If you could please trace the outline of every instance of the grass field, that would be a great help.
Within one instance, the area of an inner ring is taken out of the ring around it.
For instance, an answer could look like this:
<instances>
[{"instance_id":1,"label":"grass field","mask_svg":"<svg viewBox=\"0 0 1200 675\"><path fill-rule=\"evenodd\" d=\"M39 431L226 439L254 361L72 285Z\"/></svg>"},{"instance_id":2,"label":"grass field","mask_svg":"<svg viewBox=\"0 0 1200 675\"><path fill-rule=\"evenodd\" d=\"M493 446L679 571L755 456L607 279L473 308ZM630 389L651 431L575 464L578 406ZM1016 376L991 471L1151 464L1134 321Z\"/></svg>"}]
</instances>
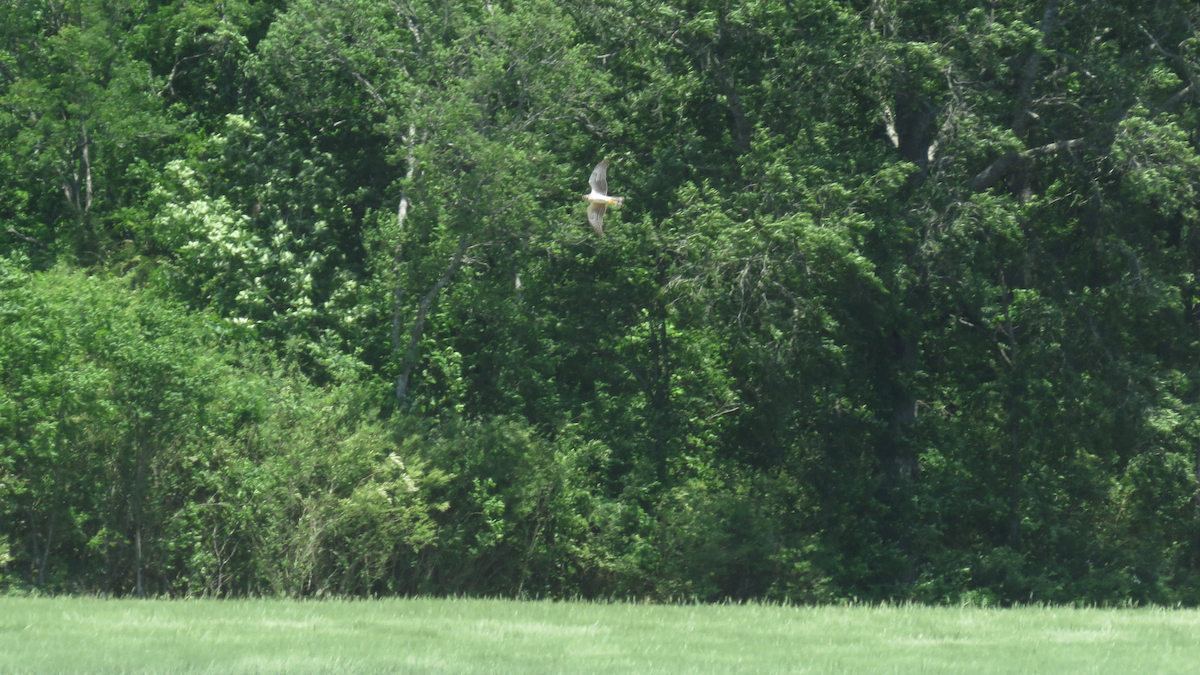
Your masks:
<instances>
[{"instance_id":1,"label":"grass field","mask_svg":"<svg viewBox=\"0 0 1200 675\"><path fill-rule=\"evenodd\" d=\"M348 602L230 601L146 601L75 598L0 598L0 673L387 673L519 675L547 674L934 673L1196 673L1200 663L1200 614L1195 611L882 607L792 608L754 605L678 606L426 599Z\"/></svg>"}]
</instances>

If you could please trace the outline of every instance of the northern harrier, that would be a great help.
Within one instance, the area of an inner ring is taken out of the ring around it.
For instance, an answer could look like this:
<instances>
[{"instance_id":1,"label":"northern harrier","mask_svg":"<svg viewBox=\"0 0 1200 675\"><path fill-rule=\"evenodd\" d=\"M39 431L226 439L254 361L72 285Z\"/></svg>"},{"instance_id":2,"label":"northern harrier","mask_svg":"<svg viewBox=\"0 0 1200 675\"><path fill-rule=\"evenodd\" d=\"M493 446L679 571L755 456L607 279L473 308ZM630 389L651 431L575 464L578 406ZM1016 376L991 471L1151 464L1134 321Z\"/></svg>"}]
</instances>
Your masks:
<instances>
[{"instance_id":1,"label":"northern harrier","mask_svg":"<svg viewBox=\"0 0 1200 675\"><path fill-rule=\"evenodd\" d=\"M587 211L588 221L598 234L603 234L603 219L608 204L619 206L624 205L624 197L612 197L607 195L607 180L606 175L609 162L606 158L594 168L589 180L591 192L582 198L589 203Z\"/></svg>"}]
</instances>

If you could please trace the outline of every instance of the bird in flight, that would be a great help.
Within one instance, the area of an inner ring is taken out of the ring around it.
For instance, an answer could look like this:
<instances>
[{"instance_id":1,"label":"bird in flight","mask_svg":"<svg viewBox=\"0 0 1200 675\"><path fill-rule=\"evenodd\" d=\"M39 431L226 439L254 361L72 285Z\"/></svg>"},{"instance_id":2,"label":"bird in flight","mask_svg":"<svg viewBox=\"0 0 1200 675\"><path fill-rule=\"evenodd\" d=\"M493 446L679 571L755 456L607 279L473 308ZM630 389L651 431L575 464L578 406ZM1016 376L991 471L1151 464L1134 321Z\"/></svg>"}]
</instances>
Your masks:
<instances>
[{"instance_id":1,"label":"bird in flight","mask_svg":"<svg viewBox=\"0 0 1200 675\"><path fill-rule=\"evenodd\" d=\"M612 197L607 195L607 169L610 163L606 158L594 168L589 180L591 191L582 198L589 203L587 211L588 221L598 234L603 234L603 220L607 205L623 206L625 197Z\"/></svg>"}]
</instances>

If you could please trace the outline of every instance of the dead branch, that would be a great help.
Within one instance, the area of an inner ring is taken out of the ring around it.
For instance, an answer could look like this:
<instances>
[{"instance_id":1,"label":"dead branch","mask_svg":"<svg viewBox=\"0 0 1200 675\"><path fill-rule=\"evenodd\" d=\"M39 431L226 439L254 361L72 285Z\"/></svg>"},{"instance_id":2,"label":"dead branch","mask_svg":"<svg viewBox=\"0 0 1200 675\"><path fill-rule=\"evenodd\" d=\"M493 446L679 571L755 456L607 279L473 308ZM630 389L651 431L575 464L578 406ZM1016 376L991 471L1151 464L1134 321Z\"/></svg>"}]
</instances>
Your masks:
<instances>
[{"instance_id":1,"label":"dead branch","mask_svg":"<svg viewBox=\"0 0 1200 675\"><path fill-rule=\"evenodd\" d=\"M48 248L46 244L34 237L22 233L11 227L4 230L10 235L26 243L34 245L44 249Z\"/></svg>"},{"instance_id":2,"label":"dead branch","mask_svg":"<svg viewBox=\"0 0 1200 675\"><path fill-rule=\"evenodd\" d=\"M972 179L970 188L975 192L981 192L992 186L1020 161L1032 159L1046 155L1064 151L1071 151L1086 144L1087 138L1076 138L1052 143L1025 150L1019 153L1008 153L998 158Z\"/></svg>"}]
</instances>

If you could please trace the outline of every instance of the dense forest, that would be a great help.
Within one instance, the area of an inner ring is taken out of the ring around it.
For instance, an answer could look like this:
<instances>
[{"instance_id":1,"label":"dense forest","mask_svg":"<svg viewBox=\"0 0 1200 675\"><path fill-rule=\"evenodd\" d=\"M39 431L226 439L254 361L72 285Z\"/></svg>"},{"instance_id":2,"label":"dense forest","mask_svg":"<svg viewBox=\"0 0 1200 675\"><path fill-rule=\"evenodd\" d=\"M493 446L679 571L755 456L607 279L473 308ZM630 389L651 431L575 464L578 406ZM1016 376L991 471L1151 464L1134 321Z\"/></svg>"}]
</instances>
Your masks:
<instances>
[{"instance_id":1,"label":"dense forest","mask_svg":"<svg viewBox=\"0 0 1200 675\"><path fill-rule=\"evenodd\" d=\"M1200 605L1200 7L1186 0L5 0L0 5L0 590L163 596L465 595L700 600L1139 603ZM609 159L609 191L628 200L594 233L581 198L599 160Z\"/></svg>"}]
</instances>

